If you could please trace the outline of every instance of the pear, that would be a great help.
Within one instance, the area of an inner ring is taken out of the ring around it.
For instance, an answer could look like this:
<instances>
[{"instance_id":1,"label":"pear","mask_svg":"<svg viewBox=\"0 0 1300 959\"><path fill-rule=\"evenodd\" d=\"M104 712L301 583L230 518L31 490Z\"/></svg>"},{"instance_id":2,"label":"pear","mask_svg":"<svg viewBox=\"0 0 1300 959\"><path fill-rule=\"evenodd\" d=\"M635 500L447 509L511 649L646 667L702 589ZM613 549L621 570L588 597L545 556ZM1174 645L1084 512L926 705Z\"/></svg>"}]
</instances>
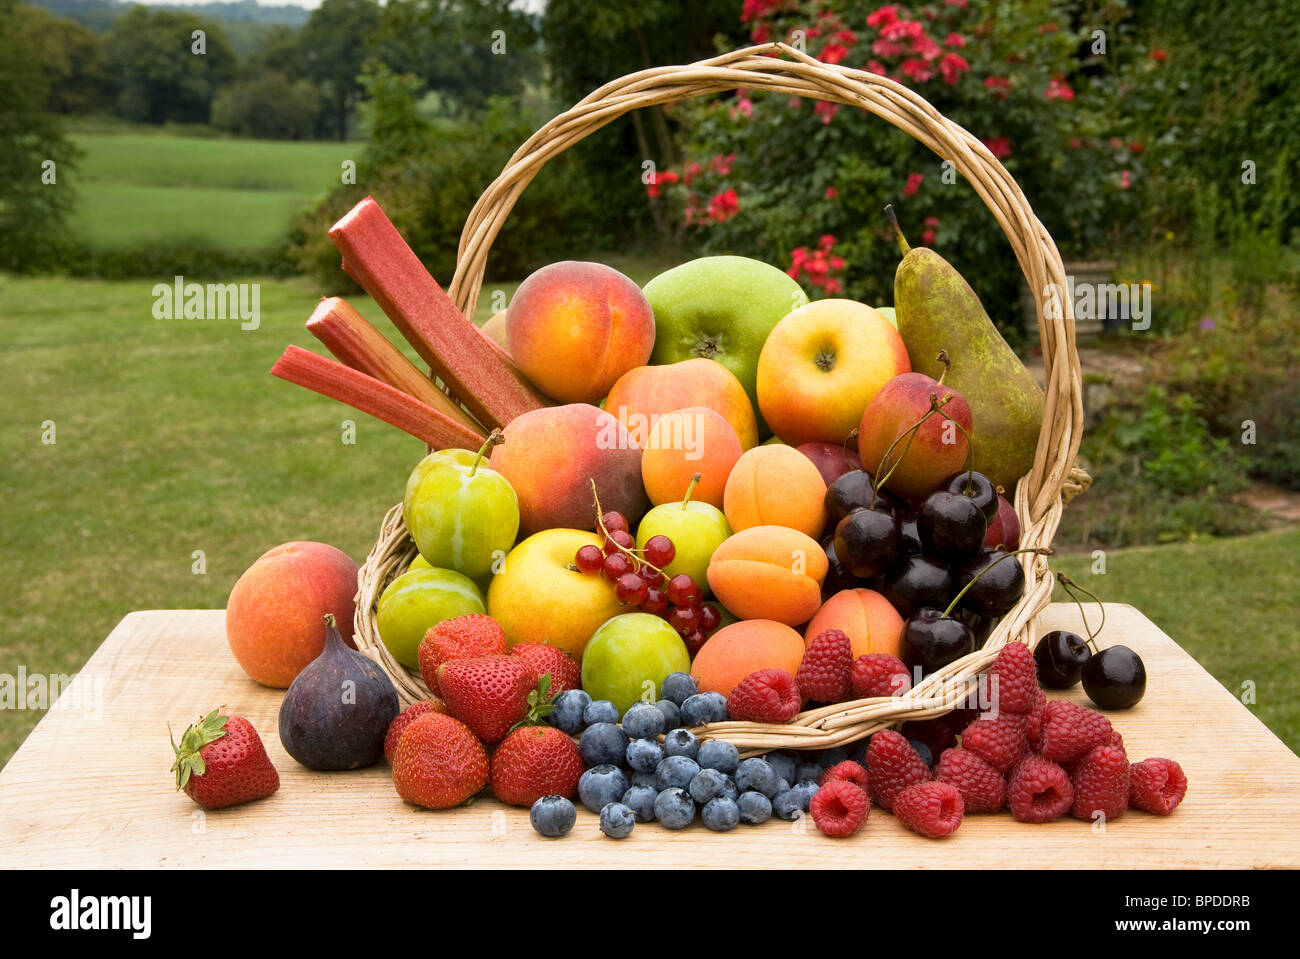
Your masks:
<instances>
[{"instance_id":1,"label":"pear","mask_svg":"<svg viewBox=\"0 0 1300 959\"><path fill-rule=\"evenodd\" d=\"M891 207L886 207L903 255L895 275L895 305L899 330L914 370L938 379L945 372L938 354L945 350L951 366L942 382L960 392L971 408L973 423L973 466L1007 491L1032 467L1043 415L1044 397L1042 389L996 328L971 287L952 265L932 249L908 246Z\"/></svg>"}]
</instances>

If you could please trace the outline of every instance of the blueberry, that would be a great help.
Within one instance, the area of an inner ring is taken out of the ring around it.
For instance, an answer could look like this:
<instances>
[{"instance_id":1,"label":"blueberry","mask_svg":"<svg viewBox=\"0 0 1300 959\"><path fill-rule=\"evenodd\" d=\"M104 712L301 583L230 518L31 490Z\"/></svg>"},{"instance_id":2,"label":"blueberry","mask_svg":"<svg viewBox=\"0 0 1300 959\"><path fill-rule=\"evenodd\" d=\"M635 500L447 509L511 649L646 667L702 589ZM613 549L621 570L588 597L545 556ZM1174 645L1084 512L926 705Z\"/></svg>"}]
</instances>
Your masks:
<instances>
[{"instance_id":1,"label":"blueberry","mask_svg":"<svg viewBox=\"0 0 1300 959\"><path fill-rule=\"evenodd\" d=\"M866 752L869 738L859 741L850 752L849 759L854 761L865 767L866 765Z\"/></svg>"},{"instance_id":2,"label":"blueberry","mask_svg":"<svg viewBox=\"0 0 1300 959\"><path fill-rule=\"evenodd\" d=\"M671 701L666 699L661 699L654 704L657 709L661 712L664 720L663 728L665 731L677 729L681 725L680 712L679 707Z\"/></svg>"},{"instance_id":3,"label":"blueberry","mask_svg":"<svg viewBox=\"0 0 1300 959\"><path fill-rule=\"evenodd\" d=\"M600 812L599 823L601 832L612 839L622 839L631 834L635 823L635 817L633 811L627 806L620 802L611 802L603 807Z\"/></svg>"},{"instance_id":4,"label":"blueberry","mask_svg":"<svg viewBox=\"0 0 1300 959\"><path fill-rule=\"evenodd\" d=\"M933 766L934 762L933 754L929 746L921 740L915 739L910 739L909 743L927 766Z\"/></svg>"},{"instance_id":5,"label":"blueberry","mask_svg":"<svg viewBox=\"0 0 1300 959\"><path fill-rule=\"evenodd\" d=\"M694 679L685 673L675 672L666 677L662 685L661 692L663 698L680 707L686 699L697 693L697 685Z\"/></svg>"},{"instance_id":6,"label":"blueberry","mask_svg":"<svg viewBox=\"0 0 1300 959\"><path fill-rule=\"evenodd\" d=\"M691 781L700 771L699 765L692 759L682 756L669 756L662 761L655 770L656 787L662 791L672 788L687 789Z\"/></svg>"},{"instance_id":7,"label":"blueberry","mask_svg":"<svg viewBox=\"0 0 1300 959\"><path fill-rule=\"evenodd\" d=\"M743 791L755 791L769 799L776 795L779 778L774 768L767 760L757 757L744 760L739 765L734 775L737 788Z\"/></svg>"},{"instance_id":8,"label":"blueberry","mask_svg":"<svg viewBox=\"0 0 1300 959\"><path fill-rule=\"evenodd\" d=\"M773 811L779 818L789 821L797 819L800 815L808 812L812 796L817 792L817 786L815 782L805 781L779 793L772 800Z\"/></svg>"},{"instance_id":9,"label":"blueberry","mask_svg":"<svg viewBox=\"0 0 1300 959\"><path fill-rule=\"evenodd\" d=\"M577 733L584 727L583 717L585 708L592 701L588 693L578 689L569 689L560 693L553 702L555 708L548 717L548 723L571 735Z\"/></svg>"},{"instance_id":10,"label":"blueberry","mask_svg":"<svg viewBox=\"0 0 1300 959\"><path fill-rule=\"evenodd\" d=\"M704 768L692 778L688 790L695 801L702 804L707 803L711 800L720 797L735 799L739 791L731 777L715 769Z\"/></svg>"},{"instance_id":11,"label":"blueberry","mask_svg":"<svg viewBox=\"0 0 1300 959\"><path fill-rule=\"evenodd\" d=\"M654 739L664 731L664 716L653 704L638 702L629 708L623 717L622 724L625 734L634 739Z\"/></svg>"},{"instance_id":12,"label":"blueberry","mask_svg":"<svg viewBox=\"0 0 1300 959\"><path fill-rule=\"evenodd\" d=\"M618 724L620 717L618 709L610 700L597 700L589 702L584 711L584 722L589 725L600 723L607 723Z\"/></svg>"},{"instance_id":13,"label":"blueberry","mask_svg":"<svg viewBox=\"0 0 1300 959\"><path fill-rule=\"evenodd\" d=\"M702 820L707 828L714 831L727 831L734 828L738 824L740 817L739 807L734 799L725 797L720 797L711 800L704 805L701 814Z\"/></svg>"},{"instance_id":14,"label":"blueberry","mask_svg":"<svg viewBox=\"0 0 1300 959\"><path fill-rule=\"evenodd\" d=\"M621 766L625 760L628 738L621 728L616 725L605 722L599 722L584 729L579 742L580 757L588 768L605 764Z\"/></svg>"},{"instance_id":15,"label":"blueberry","mask_svg":"<svg viewBox=\"0 0 1300 959\"><path fill-rule=\"evenodd\" d=\"M638 785L634 783L623 795L621 799L622 804L631 809L638 822L649 822L654 820L654 803L659 791L650 786Z\"/></svg>"},{"instance_id":16,"label":"blueberry","mask_svg":"<svg viewBox=\"0 0 1300 959\"><path fill-rule=\"evenodd\" d=\"M782 778L789 782L795 781L795 773L797 766L797 760L794 754L788 751L776 751L765 755L765 759L771 764L778 777Z\"/></svg>"},{"instance_id":17,"label":"blueberry","mask_svg":"<svg viewBox=\"0 0 1300 959\"><path fill-rule=\"evenodd\" d=\"M835 765L848 759L849 755L848 750L843 747L835 747L818 751L814 755L822 770L828 769Z\"/></svg>"},{"instance_id":18,"label":"blueberry","mask_svg":"<svg viewBox=\"0 0 1300 959\"><path fill-rule=\"evenodd\" d=\"M741 792L736 802L738 808L740 821L749 825L756 825L767 821L772 815L772 801L761 792L753 791Z\"/></svg>"},{"instance_id":19,"label":"blueberry","mask_svg":"<svg viewBox=\"0 0 1300 959\"><path fill-rule=\"evenodd\" d=\"M805 759L798 764L795 773L795 782L811 781L815 782L819 780L823 771L822 767L814 760Z\"/></svg>"},{"instance_id":20,"label":"blueberry","mask_svg":"<svg viewBox=\"0 0 1300 959\"><path fill-rule=\"evenodd\" d=\"M628 745L626 751L626 763L634 772L653 773L658 765L664 758L664 750L656 739L634 739Z\"/></svg>"},{"instance_id":21,"label":"blueberry","mask_svg":"<svg viewBox=\"0 0 1300 959\"><path fill-rule=\"evenodd\" d=\"M576 811L571 801L559 795L548 795L540 798L534 802L530 810L530 823L540 835L553 838L563 836L571 830L576 821Z\"/></svg>"},{"instance_id":22,"label":"blueberry","mask_svg":"<svg viewBox=\"0 0 1300 959\"><path fill-rule=\"evenodd\" d=\"M791 788L791 784L784 778L778 778L776 789L776 795L788 790Z\"/></svg>"},{"instance_id":23,"label":"blueberry","mask_svg":"<svg viewBox=\"0 0 1300 959\"><path fill-rule=\"evenodd\" d=\"M799 798L801 808L805 812L809 811L811 799L819 790L819 784L815 781L807 780L796 783L791 789Z\"/></svg>"},{"instance_id":24,"label":"blueberry","mask_svg":"<svg viewBox=\"0 0 1300 959\"><path fill-rule=\"evenodd\" d=\"M725 699L714 693L698 693L686 699L680 708L682 725L693 727L726 720L728 716L725 706Z\"/></svg>"},{"instance_id":25,"label":"blueberry","mask_svg":"<svg viewBox=\"0 0 1300 959\"><path fill-rule=\"evenodd\" d=\"M708 740L701 745L696 758L701 767L715 769L723 773L730 775L735 773L740 763L737 747L729 743L721 740Z\"/></svg>"},{"instance_id":26,"label":"blueberry","mask_svg":"<svg viewBox=\"0 0 1300 959\"><path fill-rule=\"evenodd\" d=\"M630 786L622 770L612 765L597 765L583 773L579 781L579 797L583 805L591 812L598 813L606 805L613 802L618 802Z\"/></svg>"},{"instance_id":27,"label":"blueberry","mask_svg":"<svg viewBox=\"0 0 1300 959\"><path fill-rule=\"evenodd\" d=\"M632 787L645 787L650 789L657 793L658 791L656 776L653 772L643 772L633 771L630 781Z\"/></svg>"},{"instance_id":28,"label":"blueberry","mask_svg":"<svg viewBox=\"0 0 1300 959\"><path fill-rule=\"evenodd\" d=\"M669 732L665 737L663 744L666 755L671 756L682 756L693 760L697 757L700 744L698 738L688 730L683 728L678 728Z\"/></svg>"},{"instance_id":29,"label":"blueberry","mask_svg":"<svg viewBox=\"0 0 1300 959\"><path fill-rule=\"evenodd\" d=\"M683 789L674 787L660 792L654 803L655 819L666 828L675 830L687 828L693 820L695 813L695 804L689 795Z\"/></svg>"}]
</instances>

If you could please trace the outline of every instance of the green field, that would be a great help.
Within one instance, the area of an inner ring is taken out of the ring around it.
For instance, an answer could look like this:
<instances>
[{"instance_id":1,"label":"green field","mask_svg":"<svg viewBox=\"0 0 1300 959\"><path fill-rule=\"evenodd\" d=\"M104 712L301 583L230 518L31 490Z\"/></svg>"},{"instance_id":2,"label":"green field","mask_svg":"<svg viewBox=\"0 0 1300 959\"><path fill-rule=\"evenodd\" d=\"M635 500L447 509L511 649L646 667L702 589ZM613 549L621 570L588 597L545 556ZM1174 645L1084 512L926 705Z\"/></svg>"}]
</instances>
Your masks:
<instances>
[{"instance_id":1,"label":"green field","mask_svg":"<svg viewBox=\"0 0 1300 959\"><path fill-rule=\"evenodd\" d=\"M293 215L320 197L339 179L343 161L357 159L363 146L357 143L300 143L136 134L78 134L72 139L85 152L75 176L79 197L71 222L78 237L93 247L106 249L170 243L204 245L233 250L263 249L275 245L284 237Z\"/></svg>"}]
</instances>

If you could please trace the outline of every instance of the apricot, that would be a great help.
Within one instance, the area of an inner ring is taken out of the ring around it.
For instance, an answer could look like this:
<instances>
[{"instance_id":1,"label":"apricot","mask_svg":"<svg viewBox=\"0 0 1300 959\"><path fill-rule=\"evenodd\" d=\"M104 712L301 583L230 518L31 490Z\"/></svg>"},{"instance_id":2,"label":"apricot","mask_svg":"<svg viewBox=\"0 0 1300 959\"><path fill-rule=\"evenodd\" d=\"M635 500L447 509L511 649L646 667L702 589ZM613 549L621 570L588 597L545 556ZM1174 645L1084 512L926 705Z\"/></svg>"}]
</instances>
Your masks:
<instances>
[{"instance_id":1,"label":"apricot","mask_svg":"<svg viewBox=\"0 0 1300 959\"><path fill-rule=\"evenodd\" d=\"M641 460L642 478L651 503L655 505L682 501L696 472L702 477L692 492L692 500L706 502L721 509L727 478L742 453L740 442L731 426L716 412L706 407L690 407L664 415L651 429Z\"/></svg>"},{"instance_id":2,"label":"apricot","mask_svg":"<svg viewBox=\"0 0 1300 959\"><path fill-rule=\"evenodd\" d=\"M758 427L753 405L743 386L732 372L717 362L701 357L660 366L644 366L628 371L614 384L605 400L604 408L620 419L639 445L644 447L651 429L660 417L673 411L693 407L706 407L715 411L733 427L743 449L748 450L758 443Z\"/></svg>"},{"instance_id":3,"label":"apricot","mask_svg":"<svg viewBox=\"0 0 1300 959\"><path fill-rule=\"evenodd\" d=\"M802 639L794 629L780 622L762 619L752 619L734 623L717 630L701 647L692 664L691 673L697 678L699 691L729 695L736 684L755 671L767 668L783 669L793 677L797 671L805 649Z\"/></svg>"},{"instance_id":4,"label":"apricot","mask_svg":"<svg viewBox=\"0 0 1300 959\"><path fill-rule=\"evenodd\" d=\"M793 626L806 622L821 605L821 583L828 570L827 556L821 546L809 536L787 526L754 526L731 536L713 553L707 574L710 589L729 611L741 619L767 619Z\"/></svg>"},{"instance_id":5,"label":"apricot","mask_svg":"<svg viewBox=\"0 0 1300 959\"><path fill-rule=\"evenodd\" d=\"M783 445L762 445L743 454L732 469L725 488L723 510L733 530L738 531L758 526L785 526L813 537L820 536L826 521L825 498L827 486L815 464L796 448Z\"/></svg>"},{"instance_id":6,"label":"apricot","mask_svg":"<svg viewBox=\"0 0 1300 959\"><path fill-rule=\"evenodd\" d=\"M850 638L853 658L872 653L882 653L900 657L904 620L885 596L869 588L854 588L840 591L828 599L810 620L805 630L805 642L810 645L814 638L827 629L839 629Z\"/></svg>"}]
</instances>

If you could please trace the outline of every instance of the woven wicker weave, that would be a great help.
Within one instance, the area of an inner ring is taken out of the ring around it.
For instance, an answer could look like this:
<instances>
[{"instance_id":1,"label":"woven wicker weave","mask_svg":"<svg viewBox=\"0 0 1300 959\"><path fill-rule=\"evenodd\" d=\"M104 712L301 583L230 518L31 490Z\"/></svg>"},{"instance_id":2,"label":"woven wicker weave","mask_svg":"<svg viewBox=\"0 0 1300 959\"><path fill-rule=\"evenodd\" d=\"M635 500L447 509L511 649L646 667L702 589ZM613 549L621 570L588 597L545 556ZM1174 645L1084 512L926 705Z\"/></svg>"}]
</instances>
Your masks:
<instances>
[{"instance_id":1,"label":"woven wicker weave","mask_svg":"<svg viewBox=\"0 0 1300 959\"><path fill-rule=\"evenodd\" d=\"M547 161L629 110L741 88L760 89L863 108L902 130L954 165L973 187L1004 230L1038 304L1039 332L1046 373L1044 421L1033 466L1017 486L1013 504L1022 526L1021 547L1049 547L1067 501L1088 487L1089 477L1074 465L1083 426L1081 373L1076 349L1073 306L1066 297L1061 317L1044 318L1042 296L1049 283L1064 289L1066 281L1060 253L1011 176L977 138L941 115L919 95L885 77L819 61L785 44L766 44L692 64L643 70L606 84L535 133L517 152L471 210L460 240L457 268L448 293L467 316L475 312L490 247L521 193ZM906 695L844 703L802 713L788 726L731 721L700 728L701 735L729 740L747 754L780 748L821 749L848 743L903 721L940 715L968 702L971 679L989 664L1002 644L1013 641L1035 643L1034 619L1050 600L1054 580L1043 555L1023 554L1026 588L1018 605L999 621L984 648L929 676ZM379 538L361 571L355 629L357 647L376 659L392 678L404 703L429 697L422 680L396 662L379 640L373 611L383 589L416 555L398 505L385 516Z\"/></svg>"}]
</instances>

